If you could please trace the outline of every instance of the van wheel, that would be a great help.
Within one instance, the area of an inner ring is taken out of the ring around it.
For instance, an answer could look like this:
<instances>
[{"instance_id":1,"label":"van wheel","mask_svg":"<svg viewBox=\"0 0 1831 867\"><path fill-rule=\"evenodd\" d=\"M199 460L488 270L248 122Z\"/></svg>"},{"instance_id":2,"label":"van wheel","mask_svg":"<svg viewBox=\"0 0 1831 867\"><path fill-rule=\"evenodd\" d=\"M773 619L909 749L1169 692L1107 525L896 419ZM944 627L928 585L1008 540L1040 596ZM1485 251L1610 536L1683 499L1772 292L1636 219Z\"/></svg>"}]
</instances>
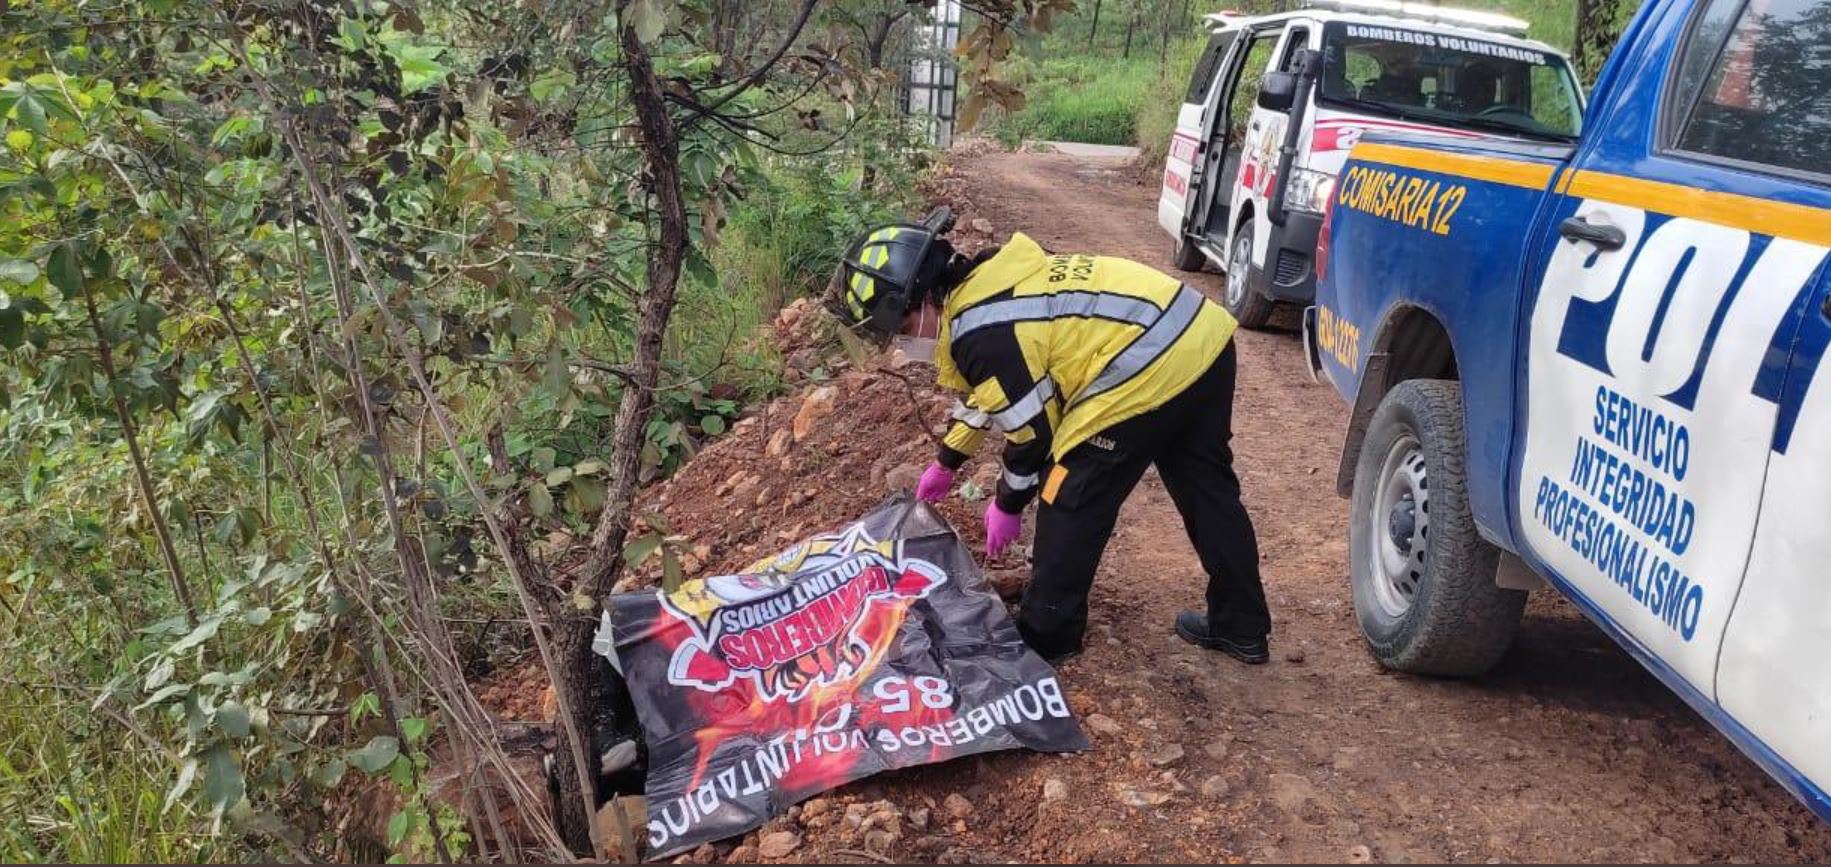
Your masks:
<instances>
[{"instance_id":1,"label":"van wheel","mask_svg":"<svg viewBox=\"0 0 1831 867\"><path fill-rule=\"evenodd\" d=\"M1232 244L1227 266L1224 305L1243 328L1261 329L1269 319L1273 310L1273 301L1250 287L1251 256L1256 220L1247 220L1237 231Z\"/></svg>"},{"instance_id":2,"label":"van wheel","mask_svg":"<svg viewBox=\"0 0 1831 867\"><path fill-rule=\"evenodd\" d=\"M1401 383L1385 396L1372 419L1357 463L1350 516L1351 578L1358 621L1372 654L1387 668L1421 675L1472 676L1486 671L1503 656L1516 634L1528 594L1496 586L1499 551L1479 537L1466 495L1465 438L1459 383L1441 380L1412 380Z\"/></svg>"},{"instance_id":3,"label":"van wheel","mask_svg":"<svg viewBox=\"0 0 1831 867\"><path fill-rule=\"evenodd\" d=\"M1181 271L1198 273L1204 270L1207 261L1207 257L1195 244L1190 236L1185 233L1180 235L1173 243L1171 259L1174 267Z\"/></svg>"}]
</instances>

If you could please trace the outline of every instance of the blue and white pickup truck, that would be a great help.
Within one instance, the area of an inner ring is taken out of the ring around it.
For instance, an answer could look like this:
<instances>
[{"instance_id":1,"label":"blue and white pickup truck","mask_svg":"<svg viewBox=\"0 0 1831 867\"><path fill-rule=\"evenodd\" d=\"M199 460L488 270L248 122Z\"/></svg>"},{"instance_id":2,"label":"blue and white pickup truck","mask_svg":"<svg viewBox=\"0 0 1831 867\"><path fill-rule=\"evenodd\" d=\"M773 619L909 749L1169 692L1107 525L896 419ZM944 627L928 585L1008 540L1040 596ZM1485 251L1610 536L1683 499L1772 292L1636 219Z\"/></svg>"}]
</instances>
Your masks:
<instances>
[{"instance_id":1,"label":"blue and white pickup truck","mask_svg":"<svg viewBox=\"0 0 1831 867\"><path fill-rule=\"evenodd\" d=\"M1831 818L1831 374L1822 363L1831 337L1831 0L1647 0L1602 72L1576 136L1530 135L1476 139L1370 131L1350 152L1318 240L1318 299L1303 323L1313 368L1354 405L1337 487L1351 502L1352 583L1358 619L1373 655L1394 670L1473 676L1499 660L1517 630L1528 589L1548 584L1570 600L1822 817Z\"/></svg>"}]
</instances>

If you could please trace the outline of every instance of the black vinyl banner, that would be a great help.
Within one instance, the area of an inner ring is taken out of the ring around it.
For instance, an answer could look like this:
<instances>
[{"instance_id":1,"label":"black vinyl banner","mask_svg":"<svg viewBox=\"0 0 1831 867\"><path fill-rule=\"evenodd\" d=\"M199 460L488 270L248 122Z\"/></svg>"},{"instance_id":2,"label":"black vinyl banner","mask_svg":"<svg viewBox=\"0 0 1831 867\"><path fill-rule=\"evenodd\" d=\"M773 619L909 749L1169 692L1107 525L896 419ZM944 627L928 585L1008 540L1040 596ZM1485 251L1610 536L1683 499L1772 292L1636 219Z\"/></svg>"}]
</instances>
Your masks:
<instances>
[{"instance_id":1,"label":"black vinyl banner","mask_svg":"<svg viewBox=\"0 0 1831 867\"><path fill-rule=\"evenodd\" d=\"M613 596L600 643L628 682L648 747L648 857L660 858L755 828L807 797L881 771L1016 747L1060 753L1088 748L1052 668L1023 645L1012 621L953 529L925 504L893 501L835 533L814 536L737 574L690 580L673 593L653 591Z\"/></svg>"}]
</instances>

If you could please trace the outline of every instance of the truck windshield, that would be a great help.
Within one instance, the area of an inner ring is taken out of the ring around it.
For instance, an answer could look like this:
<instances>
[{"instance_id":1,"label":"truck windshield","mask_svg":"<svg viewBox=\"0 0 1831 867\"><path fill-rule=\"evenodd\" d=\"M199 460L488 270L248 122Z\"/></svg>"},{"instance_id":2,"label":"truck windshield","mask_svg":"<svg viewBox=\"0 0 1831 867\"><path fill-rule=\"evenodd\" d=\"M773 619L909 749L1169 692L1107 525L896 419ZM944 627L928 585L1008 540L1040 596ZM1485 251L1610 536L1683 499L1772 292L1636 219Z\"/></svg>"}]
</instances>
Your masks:
<instances>
[{"instance_id":1,"label":"truck windshield","mask_svg":"<svg viewBox=\"0 0 1831 867\"><path fill-rule=\"evenodd\" d=\"M1555 140L1572 140L1578 132L1582 113L1575 82L1567 61L1557 54L1527 47L1471 38L1457 34L1334 21L1324 29L1324 59L1318 97L1321 102L1349 110L1444 126L1467 128Z\"/></svg>"}]
</instances>

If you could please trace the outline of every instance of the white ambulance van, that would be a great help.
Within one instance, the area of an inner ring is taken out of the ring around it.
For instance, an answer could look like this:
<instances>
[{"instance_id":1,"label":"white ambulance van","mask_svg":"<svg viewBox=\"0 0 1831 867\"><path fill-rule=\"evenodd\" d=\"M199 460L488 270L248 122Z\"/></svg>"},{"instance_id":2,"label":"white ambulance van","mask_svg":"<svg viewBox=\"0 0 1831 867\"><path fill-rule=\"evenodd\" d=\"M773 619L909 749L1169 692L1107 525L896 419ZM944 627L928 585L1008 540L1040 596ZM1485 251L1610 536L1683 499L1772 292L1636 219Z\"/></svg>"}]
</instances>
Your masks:
<instances>
[{"instance_id":1,"label":"white ambulance van","mask_svg":"<svg viewBox=\"0 0 1831 867\"><path fill-rule=\"evenodd\" d=\"M1304 9L1264 16L1208 15L1209 43L1198 61L1170 144L1159 202L1159 223L1173 236L1176 267L1193 272L1211 262L1227 274L1225 305L1246 328L1262 327L1278 303L1310 306L1315 290L1314 250L1328 200L1350 147L1368 130L1410 131L1468 138L1506 138L1566 147L1578 134L1583 108L1578 82L1566 57L1544 43L1525 39L1526 22L1502 15L1389 0L1314 0Z\"/></svg>"}]
</instances>

